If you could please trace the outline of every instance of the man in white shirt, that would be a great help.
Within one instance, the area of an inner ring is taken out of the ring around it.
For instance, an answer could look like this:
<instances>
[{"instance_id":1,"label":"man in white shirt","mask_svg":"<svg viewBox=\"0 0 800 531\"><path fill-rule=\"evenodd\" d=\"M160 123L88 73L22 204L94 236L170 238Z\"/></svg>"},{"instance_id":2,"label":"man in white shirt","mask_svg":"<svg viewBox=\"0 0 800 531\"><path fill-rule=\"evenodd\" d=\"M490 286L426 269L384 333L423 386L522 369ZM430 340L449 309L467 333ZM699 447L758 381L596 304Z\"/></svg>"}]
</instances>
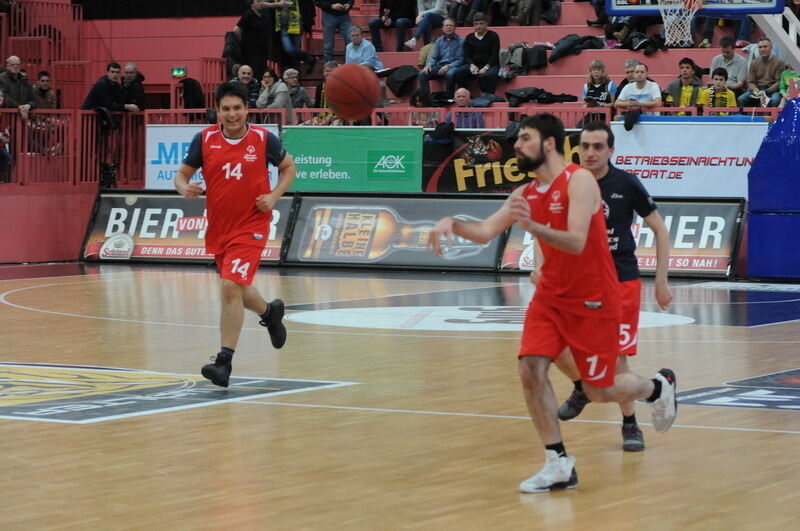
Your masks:
<instances>
[{"instance_id":1,"label":"man in white shirt","mask_svg":"<svg viewBox=\"0 0 800 531\"><path fill-rule=\"evenodd\" d=\"M647 108L660 107L662 104L661 91L656 82L647 80L648 68L644 63L639 63L634 70L634 83L627 84L622 90L619 97L614 105L619 110L623 112L632 108Z\"/></svg>"},{"instance_id":2,"label":"man in white shirt","mask_svg":"<svg viewBox=\"0 0 800 531\"><path fill-rule=\"evenodd\" d=\"M735 53L735 41L731 36L726 36L721 39L719 43L722 53L712 59L710 70L712 72L717 68L724 68L728 74L727 84L727 88L733 91L738 96L742 94L745 89L747 77L747 60L742 56Z\"/></svg>"}]
</instances>

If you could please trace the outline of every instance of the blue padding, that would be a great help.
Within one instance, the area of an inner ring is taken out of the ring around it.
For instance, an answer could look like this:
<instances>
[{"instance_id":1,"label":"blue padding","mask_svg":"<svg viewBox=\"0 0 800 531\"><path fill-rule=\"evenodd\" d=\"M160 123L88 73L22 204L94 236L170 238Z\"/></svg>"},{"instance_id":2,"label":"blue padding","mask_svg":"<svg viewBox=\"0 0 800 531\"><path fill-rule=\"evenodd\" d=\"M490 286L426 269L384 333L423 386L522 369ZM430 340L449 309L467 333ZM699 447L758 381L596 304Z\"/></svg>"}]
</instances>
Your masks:
<instances>
[{"instance_id":1,"label":"blue padding","mask_svg":"<svg viewBox=\"0 0 800 531\"><path fill-rule=\"evenodd\" d=\"M748 230L747 275L754 277L783 278L800 278L800 247L797 242L800 231L800 214L750 214L748 221Z\"/></svg>"},{"instance_id":2,"label":"blue padding","mask_svg":"<svg viewBox=\"0 0 800 531\"><path fill-rule=\"evenodd\" d=\"M796 98L788 102L765 136L748 175L749 212L785 212L800 213L800 98ZM800 233L795 232L795 241Z\"/></svg>"}]
</instances>

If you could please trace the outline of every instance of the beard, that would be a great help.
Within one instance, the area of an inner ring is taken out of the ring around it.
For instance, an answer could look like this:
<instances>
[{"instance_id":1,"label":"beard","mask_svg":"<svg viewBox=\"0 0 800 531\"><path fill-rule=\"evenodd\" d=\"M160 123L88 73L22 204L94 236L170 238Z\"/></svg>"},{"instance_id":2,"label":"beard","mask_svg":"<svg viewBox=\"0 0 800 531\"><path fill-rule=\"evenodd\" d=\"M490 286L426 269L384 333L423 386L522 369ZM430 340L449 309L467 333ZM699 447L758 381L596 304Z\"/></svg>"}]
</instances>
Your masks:
<instances>
[{"instance_id":1,"label":"beard","mask_svg":"<svg viewBox=\"0 0 800 531\"><path fill-rule=\"evenodd\" d=\"M537 170L545 161L543 146L543 141L540 145L540 152L539 156L535 158L529 157L520 152L517 152L517 165L520 171L526 173Z\"/></svg>"}]
</instances>

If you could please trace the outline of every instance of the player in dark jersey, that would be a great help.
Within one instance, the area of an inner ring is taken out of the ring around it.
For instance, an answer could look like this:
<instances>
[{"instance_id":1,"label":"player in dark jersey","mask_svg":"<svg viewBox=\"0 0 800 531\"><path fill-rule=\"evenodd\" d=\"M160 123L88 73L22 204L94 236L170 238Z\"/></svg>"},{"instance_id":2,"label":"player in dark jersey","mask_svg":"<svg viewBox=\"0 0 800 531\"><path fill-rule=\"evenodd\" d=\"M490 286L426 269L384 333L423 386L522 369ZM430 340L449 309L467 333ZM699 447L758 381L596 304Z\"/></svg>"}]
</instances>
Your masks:
<instances>
[{"instance_id":1,"label":"player in dark jersey","mask_svg":"<svg viewBox=\"0 0 800 531\"><path fill-rule=\"evenodd\" d=\"M599 187L591 173L575 164L567 164L563 157L564 128L560 120L551 114L537 114L522 121L515 147L518 167L522 172L537 171L537 180L516 189L497 212L480 222L467 222L446 217L436 224L430 235L430 246L435 253L441 253L441 239L451 240L453 234L481 243L487 242L517 222L538 240L545 257L536 291L527 311L518 358L518 366L527 406L537 432L545 448L546 462L541 471L519 484L520 492L531 493L576 487L578 482L574 466L575 458L567 455L560 430L556 399L547 374L550 363L569 346L576 361L585 393L595 402L619 402L645 398L653 405L653 423L657 430L666 431L673 423L676 413L674 373L664 368L651 380L629 373L615 375L618 347L620 300L617 277L609 250Z\"/></svg>"},{"instance_id":2,"label":"player in dark jersey","mask_svg":"<svg viewBox=\"0 0 800 531\"><path fill-rule=\"evenodd\" d=\"M224 83L218 87L215 96L221 123L204 129L194 137L186 157L175 178L176 189L184 198L195 199L203 193L203 187L190 179L201 166L206 187L208 228L206 234L206 250L214 256L220 276L221 316L220 320L221 348L210 364L202 366L202 374L216 385L227 387L232 367L232 360L243 323L245 308L260 315L260 324L267 328L273 347L279 349L286 342L286 330L283 324L284 304L279 298L267 303L252 285L269 234L272 209L294 180L297 171L293 159L283 148L280 140L265 129L247 124L247 92L241 84ZM278 178L275 186L270 182L268 166L269 161L277 166Z\"/></svg>"}]
</instances>

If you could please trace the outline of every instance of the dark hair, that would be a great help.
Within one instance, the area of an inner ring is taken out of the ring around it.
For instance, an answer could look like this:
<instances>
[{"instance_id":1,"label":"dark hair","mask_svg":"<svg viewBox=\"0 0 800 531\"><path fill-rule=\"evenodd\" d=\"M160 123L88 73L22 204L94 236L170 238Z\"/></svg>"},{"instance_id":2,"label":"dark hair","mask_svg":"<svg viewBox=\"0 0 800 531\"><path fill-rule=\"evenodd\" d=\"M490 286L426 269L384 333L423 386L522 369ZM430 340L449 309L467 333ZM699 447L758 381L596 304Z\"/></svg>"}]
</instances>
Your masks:
<instances>
[{"instance_id":1,"label":"dark hair","mask_svg":"<svg viewBox=\"0 0 800 531\"><path fill-rule=\"evenodd\" d=\"M735 44L734 38L730 36L726 36L722 38L721 38L719 42L720 49L721 48L734 48Z\"/></svg>"},{"instance_id":2,"label":"dark hair","mask_svg":"<svg viewBox=\"0 0 800 531\"><path fill-rule=\"evenodd\" d=\"M690 66L694 69L695 65L694 61L691 58L685 57L679 61L678 66L685 65L685 64Z\"/></svg>"},{"instance_id":3,"label":"dark hair","mask_svg":"<svg viewBox=\"0 0 800 531\"><path fill-rule=\"evenodd\" d=\"M115 62L109 62L106 67L106 71L107 71L112 68L116 68L121 70L121 67L119 63Z\"/></svg>"},{"instance_id":4,"label":"dark hair","mask_svg":"<svg viewBox=\"0 0 800 531\"><path fill-rule=\"evenodd\" d=\"M722 67L718 67L713 70L711 76L712 74L712 78L715 76L722 76L726 81L728 78L728 74L726 69Z\"/></svg>"},{"instance_id":5,"label":"dark hair","mask_svg":"<svg viewBox=\"0 0 800 531\"><path fill-rule=\"evenodd\" d=\"M563 156L564 152L564 144L565 132L563 124L560 119L552 114L546 113L540 113L535 115L524 118L521 122L520 129L527 128L536 129L540 134L542 141L550 137L554 138L556 151Z\"/></svg>"},{"instance_id":6,"label":"dark hair","mask_svg":"<svg viewBox=\"0 0 800 531\"><path fill-rule=\"evenodd\" d=\"M269 73L271 77L277 81L281 79L280 78L274 69L270 67L265 67L264 72L265 73ZM262 73L262 77L263 79L263 75Z\"/></svg>"},{"instance_id":7,"label":"dark hair","mask_svg":"<svg viewBox=\"0 0 800 531\"><path fill-rule=\"evenodd\" d=\"M37 72L37 79L39 79L44 76L51 77L52 77L50 73L48 71L44 70Z\"/></svg>"},{"instance_id":8,"label":"dark hair","mask_svg":"<svg viewBox=\"0 0 800 531\"><path fill-rule=\"evenodd\" d=\"M472 20L472 22L479 21L487 22L486 21L486 17L485 13L481 12L477 12L473 15Z\"/></svg>"},{"instance_id":9,"label":"dark hair","mask_svg":"<svg viewBox=\"0 0 800 531\"><path fill-rule=\"evenodd\" d=\"M222 98L228 96L233 96L241 98L246 107L247 106L248 98L247 90L243 84L239 82L229 83L231 82L224 82L218 86L215 92L215 102L218 107Z\"/></svg>"},{"instance_id":10,"label":"dark hair","mask_svg":"<svg viewBox=\"0 0 800 531\"><path fill-rule=\"evenodd\" d=\"M614 135L610 126L606 123L602 121L591 121L585 125L581 131L581 133L585 132L604 131L607 133L607 144L609 148L614 148Z\"/></svg>"}]
</instances>

